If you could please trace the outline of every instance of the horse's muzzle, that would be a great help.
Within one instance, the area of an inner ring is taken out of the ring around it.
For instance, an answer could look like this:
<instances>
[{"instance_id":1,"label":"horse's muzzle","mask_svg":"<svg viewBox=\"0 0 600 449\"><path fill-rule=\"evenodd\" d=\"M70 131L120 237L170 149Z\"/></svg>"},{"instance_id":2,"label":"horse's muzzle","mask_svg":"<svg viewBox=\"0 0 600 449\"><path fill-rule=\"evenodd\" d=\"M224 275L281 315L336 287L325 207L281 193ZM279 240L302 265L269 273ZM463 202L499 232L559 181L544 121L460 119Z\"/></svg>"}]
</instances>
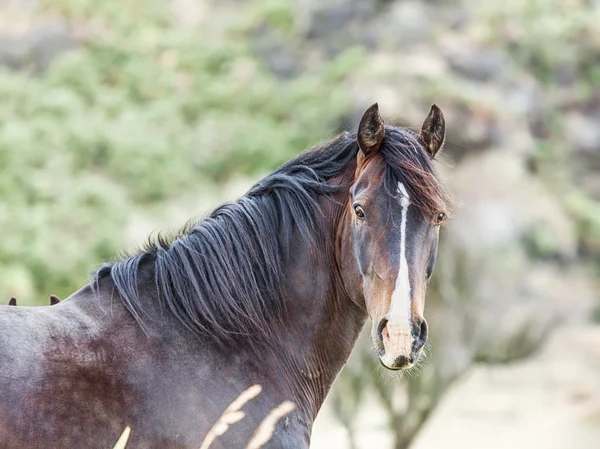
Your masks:
<instances>
[{"instance_id":1,"label":"horse's muzzle","mask_svg":"<svg viewBox=\"0 0 600 449\"><path fill-rule=\"evenodd\" d=\"M383 318L378 324L374 336L375 343L381 364L388 369L393 370L399 370L411 368L418 360L421 354L423 348L427 340L428 332L427 322L423 319L415 320L411 323L410 332L406 329L402 329L398 330L389 325L387 318Z\"/></svg>"}]
</instances>

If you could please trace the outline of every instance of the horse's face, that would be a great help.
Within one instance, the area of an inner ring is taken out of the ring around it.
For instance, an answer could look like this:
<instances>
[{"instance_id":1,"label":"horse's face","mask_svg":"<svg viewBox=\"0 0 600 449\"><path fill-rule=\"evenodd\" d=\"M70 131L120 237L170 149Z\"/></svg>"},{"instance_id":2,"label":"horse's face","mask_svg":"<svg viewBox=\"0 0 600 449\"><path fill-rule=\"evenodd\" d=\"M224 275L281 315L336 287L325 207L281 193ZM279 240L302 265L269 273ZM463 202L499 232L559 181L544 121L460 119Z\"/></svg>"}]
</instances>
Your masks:
<instances>
[{"instance_id":1,"label":"horse's face","mask_svg":"<svg viewBox=\"0 0 600 449\"><path fill-rule=\"evenodd\" d=\"M365 306L373 322L372 337L381 362L386 368L395 370L410 368L416 363L426 342L428 334L427 323L424 317L425 292L434 267L439 237L439 225L445 217L444 210L436 210L428 216L416 207L407 187L402 181L393 186L394 193L384 181L384 171L387 163L378 151L386 131L375 104L365 113L359 127L358 140L360 149L354 183L351 189L348 215L351 222L352 250L362 281L358 288ZM424 123L418 140L432 158L444 143L444 120L441 111L435 105Z\"/></svg>"}]
</instances>

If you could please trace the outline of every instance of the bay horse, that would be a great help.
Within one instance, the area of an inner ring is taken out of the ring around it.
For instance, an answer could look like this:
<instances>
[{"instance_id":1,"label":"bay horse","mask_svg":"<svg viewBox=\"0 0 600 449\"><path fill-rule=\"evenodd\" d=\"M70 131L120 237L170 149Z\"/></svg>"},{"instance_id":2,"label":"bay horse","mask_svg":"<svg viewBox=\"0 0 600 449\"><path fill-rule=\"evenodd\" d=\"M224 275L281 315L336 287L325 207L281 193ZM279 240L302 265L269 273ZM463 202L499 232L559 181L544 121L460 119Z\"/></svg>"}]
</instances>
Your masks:
<instances>
[{"instance_id":1,"label":"bay horse","mask_svg":"<svg viewBox=\"0 0 600 449\"><path fill-rule=\"evenodd\" d=\"M270 410L287 401L296 408L277 423L265 448L309 448L312 424L325 397L348 358L368 317L372 320L372 339L381 364L392 370L406 369L417 363L429 331L423 315L426 288L435 263L440 227L446 216L449 201L431 166L444 141L445 127L442 111L434 104L419 133L384 124L376 104L367 109L356 132L342 134L330 142L304 152L257 183L237 201L219 206L210 216L171 238L157 237L136 254L98 268L87 285L63 301L45 307L0 307L0 448L110 448L128 425L132 429L127 448L199 448L210 429L232 401L251 385L260 385L262 392L242 407L246 418L231 424L228 431L215 437L210 448L243 448Z\"/></svg>"}]
</instances>

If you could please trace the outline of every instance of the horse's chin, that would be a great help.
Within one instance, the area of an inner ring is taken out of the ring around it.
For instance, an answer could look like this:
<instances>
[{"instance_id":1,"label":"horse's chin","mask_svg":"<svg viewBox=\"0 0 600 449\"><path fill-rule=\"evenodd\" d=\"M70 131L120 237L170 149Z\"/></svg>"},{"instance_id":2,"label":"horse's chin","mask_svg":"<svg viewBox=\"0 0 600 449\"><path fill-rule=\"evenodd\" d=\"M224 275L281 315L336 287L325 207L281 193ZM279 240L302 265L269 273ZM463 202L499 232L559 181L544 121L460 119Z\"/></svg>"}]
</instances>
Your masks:
<instances>
[{"instance_id":1,"label":"horse's chin","mask_svg":"<svg viewBox=\"0 0 600 449\"><path fill-rule=\"evenodd\" d=\"M415 366L418 362L421 352L420 350L418 353L414 354L414 353L407 357L403 355L395 356L384 354L379 356L379 361L382 366L387 369L393 371L402 371L409 370Z\"/></svg>"},{"instance_id":2,"label":"horse's chin","mask_svg":"<svg viewBox=\"0 0 600 449\"><path fill-rule=\"evenodd\" d=\"M392 371L404 371L409 370L415 366L415 363L410 363L407 365L401 367L397 367L391 366L386 365L380 357L379 361L382 366L387 370Z\"/></svg>"}]
</instances>

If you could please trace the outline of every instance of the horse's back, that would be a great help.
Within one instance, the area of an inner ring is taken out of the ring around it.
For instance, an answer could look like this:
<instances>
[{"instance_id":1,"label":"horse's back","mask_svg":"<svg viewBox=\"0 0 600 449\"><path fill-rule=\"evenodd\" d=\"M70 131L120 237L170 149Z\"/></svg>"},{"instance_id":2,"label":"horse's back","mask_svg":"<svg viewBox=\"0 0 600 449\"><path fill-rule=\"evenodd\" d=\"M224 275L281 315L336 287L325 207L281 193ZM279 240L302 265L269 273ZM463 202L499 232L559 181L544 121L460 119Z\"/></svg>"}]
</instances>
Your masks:
<instances>
[{"instance_id":1,"label":"horse's back","mask_svg":"<svg viewBox=\"0 0 600 449\"><path fill-rule=\"evenodd\" d=\"M1 376L4 381L0 386L0 395L4 394L9 391L35 384L41 379L46 352L53 346L52 324L55 320L49 307L34 307L0 306L0 370ZM0 408L8 402L0 396Z\"/></svg>"},{"instance_id":2,"label":"horse's back","mask_svg":"<svg viewBox=\"0 0 600 449\"><path fill-rule=\"evenodd\" d=\"M56 305L43 307L22 307L6 306L0 307L0 427L0 448L68 447L77 440L85 447L108 447L117 439L111 434L109 422L118 414L113 413L117 400L112 389L106 385L113 382L112 377L101 369L98 356L104 352L93 349L94 340L99 328L90 317L69 300ZM85 444L92 429L105 425L106 440L92 445ZM122 429L119 423L119 429L113 432L117 438Z\"/></svg>"}]
</instances>

